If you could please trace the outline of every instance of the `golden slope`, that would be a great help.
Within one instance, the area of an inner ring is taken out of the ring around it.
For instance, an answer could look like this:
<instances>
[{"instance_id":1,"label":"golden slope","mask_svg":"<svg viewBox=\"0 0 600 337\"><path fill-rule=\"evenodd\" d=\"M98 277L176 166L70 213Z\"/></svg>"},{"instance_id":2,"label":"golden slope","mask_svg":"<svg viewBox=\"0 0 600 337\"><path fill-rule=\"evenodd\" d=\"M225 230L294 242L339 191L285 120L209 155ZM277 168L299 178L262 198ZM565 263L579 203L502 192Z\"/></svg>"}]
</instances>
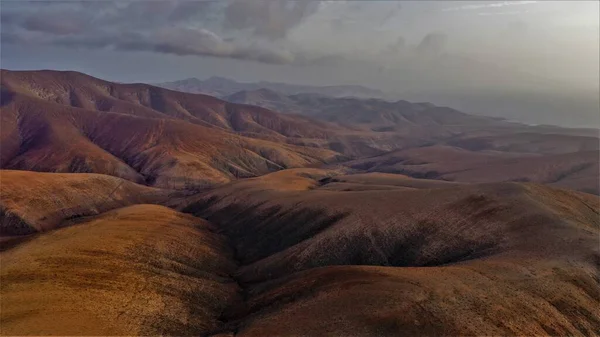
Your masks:
<instances>
[{"instance_id":1,"label":"golden slope","mask_svg":"<svg viewBox=\"0 0 600 337\"><path fill-rule=\"evenodd\" d=\"M496 184L453 184L436 188L365 191L331 191L310 176L296 175L300 183L276 185L268 175L259 179L235 182L204 193L183 209L215 222L230 239L241 265L235 278L247 288L248 299L244 304L236 305L228 313L231 326L242 336L297 335L393 336L405 333L412 335L590 335L600 331L598 280L595 274L598 266L599 198L590 195L531 184L508 183ZM395 180L391 177L377 177L389 183ZM284 175L286 170L272 175ZM363 181L371 177L357 177Z\"/></svg>"},{"instance_id":2,"label":"golden slope","mask_svg":"<svg viewBox=\"0 0 600 337\"><path fill-rule=\"evenodd\" d=\"M84 221L78 225L46 233L2 253L0 331L3 335L204 335L220 326L219 317L222 311L238 298L238 287L228 276L234 268L230 252L222 237L213 233L208 222L160 206L150 205L137 205L109 212Z\"/></svg>"},{"instance_id":3,"label":"golden slope","mask_svg":"<svg viewBox=\"0 0 600 337\"><path fill-rule=\"evenodd\" d=\"M156 203L165 202L171 193L161 190L140 185L121 179L105 175L93 174L73 174L43 173L23 171L0 170L0 235L10 235L27 234L54 229L67 219L98 214L113 209L139 203Z\"/></svg>"}]
</instances>

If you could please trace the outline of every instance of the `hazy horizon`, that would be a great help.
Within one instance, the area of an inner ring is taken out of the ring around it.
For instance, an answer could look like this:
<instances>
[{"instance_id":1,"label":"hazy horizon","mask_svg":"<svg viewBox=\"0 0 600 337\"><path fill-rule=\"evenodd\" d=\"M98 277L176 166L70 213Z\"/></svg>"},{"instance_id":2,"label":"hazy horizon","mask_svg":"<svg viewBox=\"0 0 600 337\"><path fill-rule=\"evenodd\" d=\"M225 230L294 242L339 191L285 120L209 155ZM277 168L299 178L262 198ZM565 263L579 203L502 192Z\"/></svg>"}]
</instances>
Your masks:
<instances>
[{"instance_id":1,"label":"hazy horizon","mask_svg":"<svg viewBox=\"0 0 600 337\"><path fill-rule=\"evenodd\" d=\"M468 112L498 116L524 121L572 126L600 126L599 106L599 35L598 2L492 1L395 2L389 1L191 1L146 1L5 2L1 3L2 67L8 69L41 69L74 70L112 81L157 83L193 77L204 78L219 76L243 82L269 81L309 85L361 85L395 94L409 100L424 100L452 106Z\"/></svg>"}]
</instances>

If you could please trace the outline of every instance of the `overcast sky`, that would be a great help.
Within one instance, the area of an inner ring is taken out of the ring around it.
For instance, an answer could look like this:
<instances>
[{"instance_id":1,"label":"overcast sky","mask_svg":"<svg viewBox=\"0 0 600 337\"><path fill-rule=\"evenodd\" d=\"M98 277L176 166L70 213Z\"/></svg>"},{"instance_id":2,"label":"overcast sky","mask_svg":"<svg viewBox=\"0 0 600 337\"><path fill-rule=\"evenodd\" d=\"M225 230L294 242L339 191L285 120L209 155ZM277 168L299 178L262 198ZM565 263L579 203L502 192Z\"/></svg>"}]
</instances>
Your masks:
<instances>
[{"instance_id":1,"label":"overcast sky","mask_svg":"<svg viewBox=\"0 0 600 337\"><path fill-rule=\"evenodd\" d=\"M411 94L456 92L488 89L495 94L499 90L519 92L563 90L585 93L596 92L599 86L599 1L414 1L241 1L9 1L1 0L1 67L11 69L69 69L116 81L160 82L191 77L204 78L215 75L246 81L269 80L308 84L361 84L392 92Z\"/></svg>"}]
</instances>

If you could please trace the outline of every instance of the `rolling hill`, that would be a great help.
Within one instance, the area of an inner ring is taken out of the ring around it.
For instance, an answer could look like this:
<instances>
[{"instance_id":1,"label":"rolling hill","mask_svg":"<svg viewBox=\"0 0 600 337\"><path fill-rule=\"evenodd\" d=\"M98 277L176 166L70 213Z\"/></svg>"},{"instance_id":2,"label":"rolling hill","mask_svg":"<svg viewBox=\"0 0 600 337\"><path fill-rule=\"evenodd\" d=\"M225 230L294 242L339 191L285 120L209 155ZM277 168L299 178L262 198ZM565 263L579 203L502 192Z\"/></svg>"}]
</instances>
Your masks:
<instances>
[{"instance_id":1,"label":"rolling hill","mask_svg":"<svg viewBox=\"0 0 600 337\"><path fill-rule=\"evenodd\" d=\"M396 185L399 189L366 191L361 190L333 191L326 189L334 172L291 170L230 184L202 194L182 209L215 222L230 239L241 265L236 278L247 290L247 300L230 314L239 336L279 335L327 335L391 336L406 333L414 335L590 334L600 327L600 318L592 312L600 299L593 290L597 285L594 271L597 267L598 198L589 195L530 184L507 183L501 184L437 186L413 185L411 190L402 189L410 178L394 175L361 177L362 184L375 181L379 184Z\"/></svg>"},{"instance_id":2,"label":"rolling hill","mask_svg":"<svg viewBox=\"0 0 600 337\"><path fill-rule=\"evenodd\" d=\"M324 130L318 124L304 118L280 114L256 107L232 104L211 96L173 91L144 84L122 84L105 81L81 73L66 71L14 71L2 70L1 82L3 90L3 101L10 101L10 93L17 93L64 105L90 110L113 112L151 118L178 119L193 123L240 133L259 133L264 132L268 135L303 137L309 138L323 136Z\"/></svg>"},{"instance_id":3,"label":"rolling hill","mask_svg":"<svg viewBox=\"0 0 600 337\"><path fill-rule=\"evenodd\" d=\"M395 151L379 156L354 160L343 163L344 166L360 172L374 172L397 173L419 178L438 179L447 181L474 182L478 183L491 182L513 181L542 183L556 186L569 188L594 194L600 194L600 160L598 150L562 153L554 154L555 148L551 149L549 154L533 154L529 152L507 152L490 149L478 151L472 151L462 148L445 145L432 146ZM529 143L524 146L532 147L534 143ZM512 141L519 140L516 136ZM565 142L560 144L565 147Z\"/></svg>"},{"instance_id":4,"label":"rolling hill","mask_svg":"<svg viewBox=\"0 0 600 337\"><path fill-rule=\"evenodd\" d=\"M287 167L302 166L334 160L340 154L323 149L275 143L264 140L244 137L227 131L173 119L151 118L71 107L14 92L8 99L2 101L3 134L9 135L8 141L2 143L2 168L52 172L75 172L108 174L136 182L165 188L192 189L211 183L228 181L235 178L253 176Z\"/></svg>"},{"instance_id":5,"label":"rolling hill","mask_svg":"<svg viewBox=\"0 0 600 337\"><path fill-rule=\"evenodd\" d=\"M410 135L366 132L312 119L307 116L283 114L253 105L230 103L211 96L178 92L142 84L121 84L104 81L87 75L75 72L43 71L14 71L2 70L2 104L7 105L16 100L13 104L17 106L26 98L34 98L39 106L42 101L54 104L49 109L54 110L61 109L57 105L83 109L88 111L111 112L130 115L148 119L164 119L177 120L242 136L313 148L317 147L339 152L343 155L353 157L378 154L400 147L424 143L433 131L425 133L418 131ZM15 122L8 120L7 125ZM25 107L22 111L30 111Z\"/></svg>"},{"instance_id":6,"label":"rolling hill","mask_svg":"<svg viewBox=\"0 0 600 337\"><path fill-rule=\"evenodd\" d=\"M157 205L136 205L107 212L81 221L76 225L37 236L2 253L2 263L0 292L2 296L1 335L204 335L219 328L221 312L239 297L237 284L227 277L236 269L224 237L213 233L210 223Z\"/></svg>"},{"instance_id":7,"label":"rolling hill","mask_svg":"<svg viewBox=\"0 0 600 337\"><path fill-rule=\"evenodd\" d=\"M142 203L164 203L175 194L171 191L152 188L114 177L97 174L74 174L44 173L24 171L0 170L0 184L2 192L0 196L0 235L18 235L29 234L51 230L57 227L66 220L78 217L96 215L109 210Z\"/></svg>"},{"instance_id":8,"label":"rolling hill","mask_svg":"<svg viewBox=\"0 0 600 337\"><path fill-rule=\"evenodd\" d=\"M512 335L516 334L591 335L600 329L600 318L595 314L600 298L597 293L598 236L600 232L598 196L527 183L464 184L377 173L345 175L343 170L306 168L285 170L258 177L240 180L194 194L171 195L165 203L179 211L156 205L126 206L90 216L78 216L63 220L59 229L28 237L24 241L3 247L0 291L2 296L1 335L94 335L237 335L241 336L320 335L391 336L406 333L417 336L442 335ZM47 198L56 191L45 189L35 194L11 195L10 199L26 204L40 197ZM91 179L97 176L66 174ZM344 182L344 188L329 188ZM52 174L28 173L45 177Z\"/></svg>"}]
</instances>

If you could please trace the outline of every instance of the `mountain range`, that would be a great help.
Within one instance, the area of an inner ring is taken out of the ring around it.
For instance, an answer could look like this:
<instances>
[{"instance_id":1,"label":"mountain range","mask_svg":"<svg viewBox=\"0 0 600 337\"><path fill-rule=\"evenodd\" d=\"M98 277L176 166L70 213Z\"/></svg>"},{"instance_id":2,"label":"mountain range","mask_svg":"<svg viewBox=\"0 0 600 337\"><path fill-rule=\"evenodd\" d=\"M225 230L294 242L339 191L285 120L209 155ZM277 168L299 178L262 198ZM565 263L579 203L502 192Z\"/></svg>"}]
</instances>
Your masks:
<instances>
[{"instance_id":1,"label":"mountain range","mask_svg":"<svg viewBox=\"0 0 600 337\"><path fill-rule=\"evenodd\" d=\"M598 113L600 98L597 90L583 89L579 90L566 84L532 76L509 69L498 68L488 64L482 64L470 59L447 57L438 66L418 63L403 69L389 69L384 72L391 83L382 90L356 85L314 86L261 81L244 83L221 77L212 77L205 80L190 78L178 81L159 83L154 85L174 90L193 93L203 93L223 98L241 92L248 92L255 96L260 90L272 91L284 96L305 94L326 96L337 98L381 99L391 102L402 100L429 102L442 106L448 106L473 115L488 116L531 124L560 125L570 127L590 127L597 128L600 124ZM373 68L364 75L381 74L381 69ZM347 65L347 71L366 66L363 64ZM489 74L486 76L472 76L471 74Z\"/></svg>"},{"instance_id":2,"label":"mountain range","mask_svg":"<svg viewBox=\"0 0 600 337\"><path fill-rule=\"evenodd\" d=\"M358 85L311 86L309 85L297 85L284 83L263 81L244 83L221 77L214 76L205 80L201 80L196 78L191 78L170 82L156 83L155 85L163 88L185 92L194 93L203 93L219 97L226 96L241 91L249 91L263 89L274 90L287 95L306 93L318 93L334 97L383 98L389 95L382 91Z\"/></svg>"},{"instance_id":3,"label":"mountain range","mask_svg":"<svg viewBox=\"0 0 600 337\"><path fill-rule=\"evenodd\" d=\"M368 92L360 87L328 87L317 93L272 83L273 87L234 88L220 78L208 80L213 88L224 82L216 97L141 84L112 83L75 71L1 71L0 117L0 306L0 335L346 336L517 335L596 335L600 330L598 269L600 258L599 139L597 130L524 125L495 118L476 116L435 104L361 97Z\"/></svg>"}]
</instances>

